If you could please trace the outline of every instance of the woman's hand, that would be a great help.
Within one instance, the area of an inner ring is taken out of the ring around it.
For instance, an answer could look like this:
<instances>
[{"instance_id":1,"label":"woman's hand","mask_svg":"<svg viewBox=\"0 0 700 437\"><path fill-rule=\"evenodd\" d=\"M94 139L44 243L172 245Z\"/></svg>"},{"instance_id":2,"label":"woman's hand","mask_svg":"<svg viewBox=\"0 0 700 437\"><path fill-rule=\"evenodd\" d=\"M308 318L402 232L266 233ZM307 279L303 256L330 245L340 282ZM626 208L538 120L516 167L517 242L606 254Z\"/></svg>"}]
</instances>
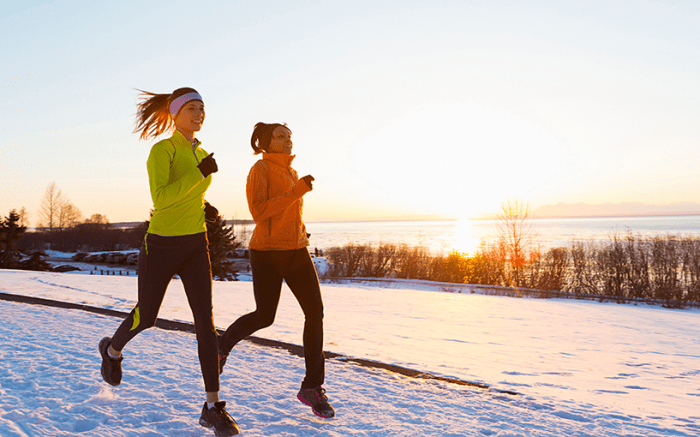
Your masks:
<instances>
[{"instance_id":1,"label":"woman's hand","mask_svg":"<svg viewBox=\"0 0 700 437\"><path fill-rule=\"evenodd\" d=\"M216 221L219 215L218 209L213 206L207 202L205 202L205 209L204 207L205 215L205 221L210 224L214 224Z\"/></svg>"},{"instance_id":2,"label":"woman's hand","mask_svg":"<svg viewBox=\"0 0 700 437\"><path fill-rule=\"evenodd\" d=\"M313 188L312 182L315 180L313 176L309 175L307 175L301 178L301 180L302 180L308 185L310 189L314 189Z\"/></svg>"},{"instance_id":3,"label":"woman's hand","mask_svg":"<svg viewBox=\"0 0 700 437\"><path fill-rule=\"evenodd\" d=\"M211 174L218 171L218 165L213 157L213 153L211 153L200 162L197 166L202 174L204 178L205 178Z\"/></svg>"}]
</instances>

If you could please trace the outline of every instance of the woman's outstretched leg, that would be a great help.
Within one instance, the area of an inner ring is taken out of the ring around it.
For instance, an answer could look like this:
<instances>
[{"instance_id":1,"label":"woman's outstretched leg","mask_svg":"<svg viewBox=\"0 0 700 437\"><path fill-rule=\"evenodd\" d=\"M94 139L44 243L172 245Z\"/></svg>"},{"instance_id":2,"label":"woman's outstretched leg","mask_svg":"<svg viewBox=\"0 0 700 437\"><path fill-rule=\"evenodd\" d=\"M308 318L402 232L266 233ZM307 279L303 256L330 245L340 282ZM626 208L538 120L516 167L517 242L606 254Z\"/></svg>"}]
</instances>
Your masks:
<instances>
[{"instance_id":1,"label":"woman's outstretched leg","mask_svg":"<svg viewBox=\"0 0 700 437\"><path fill-rule=\"evenodd\" d=\"M300 304L305 317L303 340L306 369L306 375L297 396L300 401L311 408L315 415L325 418L335 417L335 411L328 401L325 390L322 386L325 381L325 359L323 351L323 304L317 275L308 251L304 248L295 252L287 267L285 280Z\"/></svg>"},{"instance_id":2,"label":"woman's outstretched leg","mask_svg":"<svg viewBox=\"0 0 700 437\"><path fill-rule=\"evenodd\" d=\"M320 287L316 271L307 249L303 248L295 251L286 268L284 278L300 305L305 317L303 336L303 342L306 370L306 375L301 387L305 389L323 385L325 378L325 359L323 351L323 325L324 311Z\"/></svg>"},{"instance_id":3,"label":"woman's outstretched leg","mask_svg":"<svg viewBox=\"0 0 700 437\"><path fill-rule=\"evenodd\" d=\"M277 269L274 257L275 253L251 250L250 254L251 266L253 277L253 288L256 305L256 310L240 317L228 327L224 334L219 338L220 362L220 371L223 371L223 365L230 350L240 341L258 330L272 325L275 317L279 302L283 278Z\"/></svg>"},{"instance_id":4,"label":"woman's outstretched leg","mask_svg":"<svg viewBox=\"0 0 700 437\"><path fill-rule=\"evenodd\" d=\"M200 364L207 393L218 393L220 388L219 379L218 346L216 329L214 323L212 305L212 279L210 259L207 248L206 234L198 234L189 242L192 246L190 256L183 265L179 272L193 316L197 341Z\"/></svg>"},{"instance_id":5,"label":"woman's outstretched leg","mask_svg":"<svg viewBox=\"0 0 700 437\"><path fill-rule=\"evenodd\" d=\"M101 371L104 380L111 385L116 386L120 384L122 376L121 364L122 360L121 352L125 345L139 333L155 324L159 310L169 283L176 271L178 260L171 256L171 252L162 237L147 235L143 246L139 254L138 299L137 305L122 322L112 337L104 337L98 347L103 360Z\"/></svg>"}]
</instances>

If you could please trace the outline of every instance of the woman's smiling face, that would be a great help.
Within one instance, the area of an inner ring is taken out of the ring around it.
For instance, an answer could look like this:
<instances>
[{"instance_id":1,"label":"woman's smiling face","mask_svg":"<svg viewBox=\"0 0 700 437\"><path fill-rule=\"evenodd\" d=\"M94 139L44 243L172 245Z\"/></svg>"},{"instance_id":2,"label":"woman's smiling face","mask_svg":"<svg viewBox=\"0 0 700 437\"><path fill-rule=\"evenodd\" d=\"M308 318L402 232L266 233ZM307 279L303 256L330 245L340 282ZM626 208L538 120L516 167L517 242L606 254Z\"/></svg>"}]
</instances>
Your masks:
<instances>
[{"instance_id":1,"label":"woman's smiling face","mask_svg":"<svg viewBox=\"0 0 700 437\"><path fill-rule=\"evenodd\" d=\"M287 128L283 126L279 126L272 132L270 144L268 148L267 152L272 153L283 153L291 155L292 151L293 145L291 138L291 131Z\"/></svg>"},{"instance_id":2,"label":"woman's smiling face","mask_svg":"<svg viewBox=\"0 0 700 437\"><path fill-rule=\"evenodd\" d=\"M204 102L197 100L193 100L186 103L180 110L174 119L175 123L176 129L186 135L189 133L192 135L200 130L203 124L205 116Z\"/></svg>"}]
</instances>

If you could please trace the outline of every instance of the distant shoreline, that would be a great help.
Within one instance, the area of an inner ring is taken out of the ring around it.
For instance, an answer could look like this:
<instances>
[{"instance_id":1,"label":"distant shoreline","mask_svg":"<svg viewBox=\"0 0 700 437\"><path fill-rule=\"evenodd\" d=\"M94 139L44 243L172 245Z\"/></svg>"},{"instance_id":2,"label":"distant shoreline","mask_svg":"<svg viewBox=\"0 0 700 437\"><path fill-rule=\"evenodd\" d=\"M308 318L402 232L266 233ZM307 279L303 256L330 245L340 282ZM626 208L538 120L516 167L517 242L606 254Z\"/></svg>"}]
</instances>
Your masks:
<instances>
[{"instance_id":1,"label":"distant shoreline","mask_svg":"<svg viewBox=\"0 0 700 437\"><path fill-rule=\"evenodd\" d=\"M577 218L581 219L592 218L632 218L637 217L641 218L664 217L675 217L696 216L700 216L700 211L698 212L681 213L663 214L658 213L626 214L596 215L563 215L531 216L532 219L568 218Z\"/></svg>"},{"instance_id":2,"label":"distant shoreline","mask_svg":"<svg viewBox=\"0 0 700 437\"><path fill-rule=\"evenodd\" d=\"M700 211L696 212L665 214L654 213L628 214L594 215L553 215L541 216L533 215L529 217L534 220L551 219L585 219L608 218L642 218L665 217L677 217L700 216ZM385 219L363 220L331 220L305 221L305 223L377 223L400 222L448 222L462 220L457 218L432 218L430 219ZM226 225L255 225L254 220L248 219L237 219L233 220L226 220ZM144 222L118 222L111 225L123 228L137 226ZM499 220L496 215L484 217L466 219L472 221Z\"/></svg>"},{"instance_id":3,"label":"distant shoreline","mask_svg":"<svg viewBox=\"0 0 700 437\"><path fill-rule=\"evenodd\" d=\"M700 203L694 202L679 202L660 205L648 204L637 202L624 202L620 203L609 203L597 204L577 203L573 204L561 203L554 205L544 205L530 211L530 217L562 218L567 217L665 217L673 217L695 215L700 215Z\"/></svg>"},{"instance_id":4,"label":"distant shoreline","mask_svg":"<svg viewBox=\"0 0 700 437\"><path fill-rule=\"evenodd\" d=\"M537 220L544 219L582 219L605 218L632 218L637 217L642 218L665 217L673 217L700 216L700 211L696 212L667 214L652 213L644 214L622 214L600 215L565 215L537 216L531 215L529 219ZM444 218L442 219L387 219L365 220L333 220L305 221L305 223L376 223L399 222L450 222L462 220L457 218ZM469 218L466 220L475 221L498 220L496 215L476 218Z\"/></svg>"}]
</instances>

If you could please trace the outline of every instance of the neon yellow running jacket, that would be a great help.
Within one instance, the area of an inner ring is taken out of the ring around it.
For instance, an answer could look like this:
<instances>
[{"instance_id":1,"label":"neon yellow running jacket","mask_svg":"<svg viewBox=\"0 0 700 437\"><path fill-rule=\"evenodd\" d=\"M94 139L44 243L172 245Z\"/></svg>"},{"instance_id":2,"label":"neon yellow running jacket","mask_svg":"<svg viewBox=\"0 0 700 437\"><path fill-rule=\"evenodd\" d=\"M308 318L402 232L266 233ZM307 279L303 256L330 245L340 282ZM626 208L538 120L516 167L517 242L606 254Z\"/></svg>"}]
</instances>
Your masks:
<instances>
[{"instance_id":1,"label":"neon yellow running jacket","mask_svg":"<svg viewBox=\"0 0 700 437\"><path fill-rule=\"evenodd\" d=\"M194 145L187 140L182 133L176 130L170 138L158 142L152 147L147 162L150 190L154 208L154 212L149 225L148 232L152 234L165 235L189 235L207 231L204 216L205 193L211 183L211 175L204 178L197 166L208 154L201 146L199 141Z\"/></svg>"}]
</instances>

